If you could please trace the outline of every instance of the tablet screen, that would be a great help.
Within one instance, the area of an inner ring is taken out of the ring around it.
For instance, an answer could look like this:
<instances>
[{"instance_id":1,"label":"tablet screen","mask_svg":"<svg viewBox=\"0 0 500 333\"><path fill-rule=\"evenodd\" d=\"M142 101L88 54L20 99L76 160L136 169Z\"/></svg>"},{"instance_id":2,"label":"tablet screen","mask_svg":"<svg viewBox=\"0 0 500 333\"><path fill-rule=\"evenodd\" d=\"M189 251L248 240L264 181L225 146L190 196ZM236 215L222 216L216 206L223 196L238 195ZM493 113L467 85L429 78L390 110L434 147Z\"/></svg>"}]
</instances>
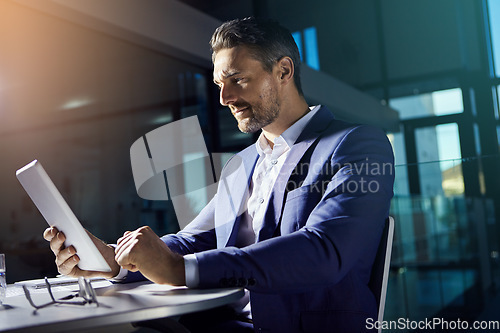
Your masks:
<instances>
[{"instance_id":1,"label":"tablet screen","mask_svg":"<svg viewBox=\"0 0 500 333\"><path fill-rule=\"evenodd\" d=\"M16 171L16 175L21 184L49 225L57 228L58 230L63 231L66 237L65 246L73 245L80 259L78 266L81 270L100 271L107 272L111 271L109 266L68 205L47 174L39 161L35 160Z\"/></svg>"}]
</instances>

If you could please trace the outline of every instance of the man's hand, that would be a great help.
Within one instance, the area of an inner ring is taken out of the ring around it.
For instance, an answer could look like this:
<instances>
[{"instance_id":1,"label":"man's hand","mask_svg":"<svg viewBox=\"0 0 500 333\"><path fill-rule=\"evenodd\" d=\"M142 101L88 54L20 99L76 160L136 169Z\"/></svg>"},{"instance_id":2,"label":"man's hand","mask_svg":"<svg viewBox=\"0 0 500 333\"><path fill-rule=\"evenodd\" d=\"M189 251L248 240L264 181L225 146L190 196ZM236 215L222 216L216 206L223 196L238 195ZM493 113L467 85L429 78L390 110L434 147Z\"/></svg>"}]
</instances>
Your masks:
<instances>
[{"instance_id":1,"label":"man's hand","mask_svg":"<svg viewBox=\"0 0 500 333\"><path fill-rule=\"evenodd\" d=\"M118 239L118 245L115 250L115 259L118 264L124 268L133 271L139 270L144 276L155 283L177 285L185 285L184 260L182 256L171 251L167 246L153 231L150 227L144 226L132 232L128 231L124 233L124 236Z\"/></svg>"},{"instance_id":2,"label":"man's hand","mask_svg":"<svg viewBox=\"0 0 500 333\"><path fill-rule=\"evenodd\" d=\"M120 268L114 259L114 248L106 244L87 231L88 234L111 268L111 272L85 271L80 269L77 265L80 259L76 253L74 246L65 247L64 244L65 238L64 234L54 227L50 227L45 230L43 236L46 240L50 242L50 247L56 257L56 263L59 273L68 276L77 277L81 276L86 277L94 277L99 276L107 278L112 278L119 274Z\"/></svg>"}]
</instances>

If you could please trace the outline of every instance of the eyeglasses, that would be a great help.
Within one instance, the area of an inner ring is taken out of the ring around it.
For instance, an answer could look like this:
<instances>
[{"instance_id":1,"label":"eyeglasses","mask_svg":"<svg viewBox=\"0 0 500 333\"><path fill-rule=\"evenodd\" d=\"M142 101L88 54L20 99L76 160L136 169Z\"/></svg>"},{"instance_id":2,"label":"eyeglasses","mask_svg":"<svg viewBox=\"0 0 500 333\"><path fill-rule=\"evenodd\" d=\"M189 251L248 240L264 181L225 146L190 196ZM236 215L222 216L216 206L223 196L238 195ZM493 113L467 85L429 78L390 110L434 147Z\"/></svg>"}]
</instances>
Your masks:
<instances>
[{"instance_id":1,"label":"eyeglasses","mask_svg":"<svg viewBox=\"0 0 500 333\"><path fill-rule=\"evenodd\" d=\"M94 288L92 286L89 280L79 276L78 281L79 289L78 293L69 295L60 299L56 300L52 292L52 289L47 277L45 277L45 283L49 294L52 301L41 305L37 305L34 303L29 290L27 286L25 285L22 286L26 298L32 307L35 308L35 311L46 307L52 305L60 304L69 305L78 305L95 304L99 306ZM80 297L84 300L78 301L70 301L71 299Z\"/></svg>"}]
</instances>

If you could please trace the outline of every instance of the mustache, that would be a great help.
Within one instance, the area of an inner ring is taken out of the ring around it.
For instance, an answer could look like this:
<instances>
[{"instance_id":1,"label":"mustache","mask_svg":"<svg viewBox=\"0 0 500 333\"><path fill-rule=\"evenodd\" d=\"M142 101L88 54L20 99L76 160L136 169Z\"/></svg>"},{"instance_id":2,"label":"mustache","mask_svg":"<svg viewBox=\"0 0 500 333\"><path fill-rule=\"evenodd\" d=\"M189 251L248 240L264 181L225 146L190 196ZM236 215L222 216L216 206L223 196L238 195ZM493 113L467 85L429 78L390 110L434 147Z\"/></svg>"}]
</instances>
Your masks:
<instances>
[{"instance_id":1,"label":"mustache","mask_svg":"<svg viewBox=\"0 0 500 333\"><path fill-rule=\"evenodd\" d=\"M240 110L247 107L250 107L250 104L242 102L238 102L240 103L235 103L231 104L230 108L233 110Z\"/></svg>"}]
</instances>

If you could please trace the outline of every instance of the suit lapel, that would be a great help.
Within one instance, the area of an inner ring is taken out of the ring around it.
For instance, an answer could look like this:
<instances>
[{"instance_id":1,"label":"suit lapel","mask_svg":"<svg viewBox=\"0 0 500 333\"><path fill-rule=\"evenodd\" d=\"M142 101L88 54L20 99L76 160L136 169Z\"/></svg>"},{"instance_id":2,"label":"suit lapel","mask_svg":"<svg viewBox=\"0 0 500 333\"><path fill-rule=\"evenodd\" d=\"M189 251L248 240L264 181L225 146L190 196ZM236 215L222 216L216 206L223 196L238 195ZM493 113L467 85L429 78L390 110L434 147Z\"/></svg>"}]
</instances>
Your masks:
<instances>
[{"instance_id":1,"label":"suit lapel","mask_svg":"<svg viewBox=\"0 0 500 333\"><path fill-rule=\"evenodd\" d=\"M237 232L241 215L247 208L247 203L249 195L249 187L251 178L258 156L255 147L251 147L234 156L226 165L220 178L218 186L217 205L215 212L215 223L217 242L217 247L220 248L227 246L230 242L230 237L235 229Z\"/></svg>"},{"instance_id":2,"label":"suit lapel","mask_svg":"<svg viewBox=\"0 0 500 333\"><path fill-rule=\"evenodd\" d=\"M292 172L295 168L307 150L320 136L326 129L334 119L330 111L325 107L321 107L304 129L294 145L292 146L289 154L286 159L273 188L271 192L269 203L265 214L263 226L258 235L257 241L261 241L272 237L278 225L281 215L284 202L284 196L287 184Z\"/></svg>"}]
</instances>

